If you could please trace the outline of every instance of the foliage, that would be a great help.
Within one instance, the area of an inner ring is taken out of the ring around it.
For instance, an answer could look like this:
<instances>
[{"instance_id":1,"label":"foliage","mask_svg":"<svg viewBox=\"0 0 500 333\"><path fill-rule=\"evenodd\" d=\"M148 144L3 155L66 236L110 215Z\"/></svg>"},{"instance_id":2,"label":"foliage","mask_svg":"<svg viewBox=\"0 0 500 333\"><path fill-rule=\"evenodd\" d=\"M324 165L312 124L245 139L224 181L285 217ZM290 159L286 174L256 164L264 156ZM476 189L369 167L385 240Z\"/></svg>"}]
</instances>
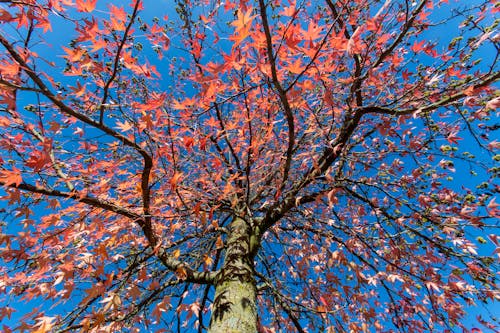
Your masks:
<instances>
[{"instance_id":1,"label":"foliage","mask_svg":"<svg viewBox=\"0 0 500 333\"><path fill-rule=\"evenodd\" d=\"M59 332L76 331L206 331L211 320L218 323L234 315L239 287L243 296L240 312L245 310L262 332L417 332L467 329L462 321L466 305L498 300L498 215L498 141L493 139L500 96L494 85L500 77L498 65L500 35L494 18L500 10L495 1L397 0L280 1L276 0L178 0L174 3L145 0L98 2L94 0L1 1L0 110L0 183L3 188L3 221L0 237L0 318L12 318L23 304L42 304L13 324L4 324L3 331ZM478 318L481 325L495 329L494 323Z\"/></svg>"}]
</instances>

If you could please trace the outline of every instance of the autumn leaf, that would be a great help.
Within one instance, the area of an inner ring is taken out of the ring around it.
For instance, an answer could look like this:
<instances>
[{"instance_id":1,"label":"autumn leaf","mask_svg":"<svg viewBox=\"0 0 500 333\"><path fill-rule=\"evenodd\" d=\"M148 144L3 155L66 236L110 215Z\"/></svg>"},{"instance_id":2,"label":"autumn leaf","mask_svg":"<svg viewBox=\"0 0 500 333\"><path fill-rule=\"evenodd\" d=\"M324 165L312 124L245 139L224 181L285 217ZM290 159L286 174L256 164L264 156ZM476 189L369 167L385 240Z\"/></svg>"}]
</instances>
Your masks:
<instances>
[{"instance_id":1,"label":"autumn leaf","mask_svg":"<svg viewBox=\"0 0 500 333\"><path fill-rule=\"evenodd\" d=\"M244 40L248 37L253 19L257 16L255 15L251 16L253 9L250 7L244 14L242 10L238 10L237 19L230 24L235 27L235 33L228 38L234 42L233 47L237 46Z\"/></svg>"},{"instance_id":2,"label":"autumn leaf","mask_svg":"<svg viewBox=\"0 0 500 333\"><path fill-rule=\"evenodd\" d=\"M251 15L253 11L252 7L249 7L245 13L241 10L238 11L237 15L237 19L230 24L235 27L237 32L239 32L243 30L248 31L250 25L253 20L256 16L257 15Z\"/></svg>"},{"instance_id":3,"label":"autumn leaf","mask_svg":"<svg viewBox=\"0 0 500 333\"><path fill-rule=\"evenodd\" d=\"M293 2L290 2L290 6L284 8L282 12L283 15L286 16L293 17L297 14L296 5L295 1L291 1Z\"/></svg>"},{"instance_id":4,"label":"autumn leaf","mask_svg":"<svg viewBox=\"0 0 500 333\"><path fill-rule=\"evenodd\" d=\"M9 319L11 319L12 312L13 313L17 311L15 309L11 307L5 306L0 308L0 320L2 320L6 317Z\"/></svg>"},{"instance_id":5,"label":"autumn leaf","mask_svg":"<svg viewBox=\"0 0 500 333\"><path fill-rule=\"evenodd\" d=\"M45 333L50 332L53 326L53 324L52 324L55 319L55 317L51 317L43 316L37 319L36 329L31 332L35 333Z\"/></svg>"},{"instance_id":6,"label":"autumn leaf","mask_svg":"<svg viewBox=\"0 0 500 333\"><path fill-rule=\"evenodd\" d=\"M127 16L127 14L122 7L118 7L112 4L111 3L109 7L110 9L110 19L111 27L113 30L120 31L125 30L125 26L124 24L126 20Z\"/></svg>"},{"instance_id":7,"label":"autumn leaf","mask_svg":"<svg viewBox=\"0 0 500 333\"><path fill-rule=\"evenodd\" d=\"M97 0L76 0L76 2L77 10L81 12L85 12L89 13L93 11L94 10L96 6Z\"/></svg>"},{"instance_id":8,"label":"autumn leaf","mask_svg":"<svg viewBox=\"0 0 500 333\"><path fill-rule=\"evenodd\" d=\"M47 33L47 31L52 31L52 26L51 22L47 19L39 19L36 25L37 28L42 28L44 33Z\"/></svg>"},{"instance_id":9,"label":"autumn leaf","mask_svg":"<svg viewBox=\"0 0 500 333\"><path fill-rule=\"evenodd\" d=\"M92 47L91 51L94 52L95 52L106 47L107 46L107 42L103 39L97 38L92 41Z\"/></svg>"},{"instance_id":10,"label":"autumn leaf","mask_svg":"<svg viewBox=\"0 0 500 333\"><path fill-rule=\"evenodd\" d=\"M458 144L458 141L461 140L462 140L462 138L457 136L457 132L453 132L449 134L446 139L447 139L448 142L454 144Z\"/></svg>"},{"instance_id":11,"label":"autumn leaf","mask_svg":"<svg viewBox=\"0 0 500 333\"><path fill-rule=\"evenodd\" d=\"M291 62L287 68L290 72L295 74L299 74L303 71L305 67L302 64L302 62L300 58L297 58L292 64Z\"/></svg>"},{"instance_id":12,"label":"autumn leaf","mask_svg":"<svg viewBox=\"0 0 500 333\"><path fill-rule=\"evenodd\" d=\"M213 260L209 255L205 254L204 253L203 260L205 265L208 266L212 265L213 261Z\"/></svg>"},{"instance_id":13,"label":"autumn leaf","mask_svg":"<svg viewBox=\"0 0 500 333\"><path fill-rule=\"evenodd\" d=\"M36 150L31 153L28 159L25 163L26 166L33 168L34 171L37 172L41 171L44 167L52 162L51 154L52 148L52 139L44 139L43 146L41 150Z\"/></svg>"},{"instance_id":14,"label":"autumn leaf","mask_svg":"<svg viewBox=\"0 0 500 333\"><path fill-rule=\"evenodd\" d=\"M5 9L1 9L0 7L0 21L5 22L9 22L13 20L13 18L11 14L7 11Z\"/></svg>"},{"instance_id":15,"label":"autumn leaf","mask_svg":"<svg viewBox=\"0 0 500 333\"><path fill-rule=\"evenodd\" d=\"M75 97L80 97L84 96L86 92L85 85L81 85L81 84L78 80L75 87L71 86L70 88L73 93Z\"/></svg>"},{"instance_id":16,"label":"autumn leaf","mask_svg":"<svg viewBox=\"0 0 500 333\"><path fill-rule=\"evenodd\" d=\"M183 136L183 141L184 145L188 151L191 151L191 147L192 147L194 143L194 139L192 137L186 136L184 138Z\"/></svg>"},{"instance_id":17,"label":"autumn leaf","mask_svg":"<svg viewBox=\"0 0 500 333\"><path fill-rule=\"evenodd\" d=\"M219 236L217 239L216 244L216 248L218 249L222 249L224 247L224 243L221 237Z\"/></svg>"},{"instance_id":18,"label":"autumn leaf","mask_svg":"<svg viewBox=\"0 0 500 333\"><path fill-rule=\"evenodd\" d=\"M77 62L81 60L83 56L86 52L84 49L74 48L69 48L62 46L62 48L67 54L67 56L62 56L65 58L70 62L73 63Z\"/></svg>"},{"instance_id":19,"label":"autumn leaf","mask_svg":"<svg viewBox=\"0 0 500 333\"><path fill-rule=\"evenodd\" d=\"M175 272L178 279L183 280L185 280L187 277L187 272L184 266L179 266Z\"/></svg>"},{"instance_id":20,"label":"autumn leaf","mask_svg":"<svg viewBox=\"0 0 500 333\"><path fill-rule=\"evenodd\" d=\"M499 96L490 100L486 103L485 108L487 110L498 110L496 109L500 108L500 96Z\"/></svg>"},{"instance_id":21,"label":"autumn leaf","mask_svg":"<svg viewBox=\"0 0 500 333\"><path fill-rule=\"evenodd\" d=\"M126 120L123 122L117 121L116 124L117 125L116 128L123 132L126 132L132 129L134 126L133 124Z\"/></svg>"},{"instance_id":22,"label":"autumn leaf","mask_svg":"<svg viewBox=\"0 0 500 333\"><path fill-rule=\"evenodd\" d=\"M499 204L495 202L496 198L494 196L489 202L487 205L487 208L489 215L495 218L499 218L500 216L500 209L498 209L499 205Z\"/></svg>"},{"instance_id":23,"label":"autumn leaf","mask_svg":"<svg viewBox=\"0 0 500 333\"><path fill-rule=\"evenodd\" d=\"M303 38L306 40L310 41L314 41L322 36L321 35L323 28L318 25L312 21L310 21L307 30L302 32Z\"/></svg>"},{"instance_id":24,"label":"autumn leaf","mask_svg":"<svg viewBox=\"0 0 500 333\"><path fill-rule=\"evenodd\" d=\"M418 53L424 49L425 40L424 40L417 43L415 40L414 44L410 48L413 52Z\"/></svg>"},{"instance_id":25,"label":"autumn leaf","mask_svg":"<svg viewBox=\"0 0 500 333\"><path fill-rule=\"evenodd\" d=\"M4 186L8 186L15 185L16 187L20 185L21 184L23 179L22 180L21 172L16 167L12 167L12 170L0 170L0 180Z\"/></svg>"}]
</instances>

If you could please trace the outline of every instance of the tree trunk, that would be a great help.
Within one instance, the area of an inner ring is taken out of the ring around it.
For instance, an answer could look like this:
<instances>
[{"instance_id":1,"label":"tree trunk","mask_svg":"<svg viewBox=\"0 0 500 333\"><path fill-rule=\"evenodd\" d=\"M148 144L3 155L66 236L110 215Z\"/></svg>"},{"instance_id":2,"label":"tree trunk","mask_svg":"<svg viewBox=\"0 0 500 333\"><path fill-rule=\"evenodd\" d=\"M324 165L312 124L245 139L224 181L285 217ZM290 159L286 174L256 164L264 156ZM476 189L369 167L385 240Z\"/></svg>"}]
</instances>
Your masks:
<instances>
[{"instance_id":1,"label":"tree trunk","mask_svg":"<svg viewBox=\"0 0 500 333\"><path fill-rule=\"evenodd\" d=\"M227 240L225 257L223 267L217 279L210 326L208 333L257 333L257 325L256 290L254 275L253 259L250 253L250 243L251 228L243 219L235 218L231 224Z\"/></svg>"}]
</instances>

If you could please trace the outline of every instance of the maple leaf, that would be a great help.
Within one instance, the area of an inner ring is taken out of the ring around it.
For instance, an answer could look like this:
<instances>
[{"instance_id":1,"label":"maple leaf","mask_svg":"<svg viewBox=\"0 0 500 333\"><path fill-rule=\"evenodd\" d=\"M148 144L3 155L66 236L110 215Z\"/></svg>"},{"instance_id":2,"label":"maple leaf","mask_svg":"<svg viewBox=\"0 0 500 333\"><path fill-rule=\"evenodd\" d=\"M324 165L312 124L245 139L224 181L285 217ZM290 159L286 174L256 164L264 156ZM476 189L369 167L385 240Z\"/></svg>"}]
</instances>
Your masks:
<instances>
[{"instance_id":1,"label":"maple leaf","mask_svg":"<svg viewBox=\"0 0 500 333\"><path fill-rule=\"evenodd\" d=\"M22 179L21 172L16 167L12 167L12 170L0 170L0 180L4 186L9 186L13 185L18 186L22 183Z\"/></svg>"},{"instance_id":2,"label":"maple leaf","mask_svg":"<svg viewBox=\"0 0 500 333\"><path fill-rule=\"evenodd\" d=\"M310 20L307 31L302 31L303 38L306 40L313 41L321 37L322 27Z\"/></svg>"},{"instance_id":3,"label":"maple leaf","mask_svg":"<svg viewBox=\"0 0 500 333\"><path fill-rule=\"evenodd\" d=\"M437 292L441 291L440 290L439 286L434 282L430 281L429 281L425 283L427 287L427 288L432 289Z\"/></svg>"},{"instance_id":4,"label":"maple leaf","mask_svg":"<svg viewBox=\"0 0 500 333\"><path fill-rule=\"evenodd\" d=\"M183 136L183 141L184 145L188 151L191 151L191 147L192 147L194 143L194 139L193 138L189 136L185 136L184 138Z\"/></svg>"},{"instance_id":5,"label":"maple leaf","mask_svg":"<svg viewBox=\"0 0 500 333\"><path fill-rule=\"evenodd\" d=\"M187 101L182 102L175 100L174 99L172 107L175 109L180 110L185 110L189 108L189 107L186 102Z\"/></svg>"},{"instance_id":6,"label":"maple leaf","mask_svg":"<svg viewBox=\"0 0 500 333\"><path fill-rule=\"evenodd\" d=\"M7 22L9 22L13 20L13 18L11 14L7 11L1 8L0 9L0 21Z\"/></svg>"},{"instance_id":7,"label":"maple leaf","mask_svg":"<svg viewBox=\"0 0 500 333\"><path fill-rule=\"evenodd\" d=\"M216 241L216 248L218 249L222 249L224 247L224 243L221 237L219 236Z\"/></svg>"},{"instance_id":8,"label":"maple leaf","mask_svg":"<svg viewBox=\"0 0 500 333\"><path fill-rule=\"evenodd\" d=\"M7 307L4 307L0 308L0 320L3 320L5 316L9 319L10 319L13 312L17 312L16 311L14 308L6 306Z\"/></svg>"},{"instance_id":9,"label":"maple leaf","mask_svg":"<svg viewBox=\"0 0 500 333\"><path fill-rule=\"evenodd\" d=\"M416 40L410 49L414 52L417 53L418 53L424 49L425 40L417 43Z\"/></svg>"},{"instance_id":10,"label":"maple leaf","mask_svg":"<svg viewBox=\"0 0 500 333\"><path fill-rule=\"evenodd\" d=\"M89 13L93 11L94 10L96 6L97 0L77 0L75 1L77 8L77 10L80 12L85 12Z\"/></svg>"},{"instance_id":11,"label":"maple leaf","mask_svg":"<svg viewBox=\"0 0 500 333\"><path fill-rule=\"evenodd\" d=\"M499 108L500 108L500 96L499 96L492 99L486 103L485 108L487 110L492 109L490 110L495 110Z\"/></svg>"},{"instance_id":12,"label":"maple leaf","mask_svg":"<svg viewBox=\"0 0 500 333\"><path fill-rule=\"evenodd\" d=\"M496 198L494 196L489 202L487 205L487 209L490 216L497 218L499 218L500 216L500 210L498 209L499 205L499 204L495 202Z\"/></svg>"},{"instance_id":13,"label":"maple leaf","mask_svg":"<svg viewBox=\"0 0 500 333\"><path fill-rule=\"evenodd\" d=\"M86 52L86 50L77 48L71 49L73 48L69 48L62 46L62 47L67 54L67 56L63 56L63 58L65 58L72 63L74 63L80 61L83 56Z\"/></svg>"},{"instance_id":14,"label":"maple leaf","mask_svg":"<svg viewBox=\"0 0 500 333\"><path fill-rule=\"evenodd\" d=\"M35 151L30 155L28 160L26 161L25 165L33 168L35 172L38 172L44 168L48 164L52 162L51 156L52 144L52 139L46 139L43 143L43 147L40 151Z\"/></svg>"},{"instance_id":15,"label":"maple leaf","mask_svg":"<svg viewBox=\"0 0 500 333\"><path fill-rule=\"evenodd\" d=\"M296 9L296 3L297 2L293 1L291 3L290 1L290 6L284 8L282 12L283 15L286 16L290 17L294 17L298 12Z\"/></svg>"},{"instance_id":16,"label":"maple leaf","mask_svg":"<svg viewBox=\"0 0 500 333\"><path fill-rule=\"evenodd\" d=\"M36 26L36 27L43 28L43 32L46 33L48 32L46 31L52 31L52 27L51 22L47 19L39 18L37 23Z\"/></svg>"},{"instance_id":17,"label":"maple leaf","mask_svg":"<svg viewBox=\"0 0 500 333\"><path fill-rule=\"evenodd\" d=\"M80 97L84 95L85 95L86 89L85 90L85 85L81 85L79 81L77 81L76 86L76 87L71 86L70 88L73 93L75 97Z\"/></svg>"},{"instance_id":18,"label":"maple leaf","mask_svg":"<svg viewBox=\"0 0 500 333\"><path fill-rule=\"evenodd\" d=\"M293 63L289 64L289 65L287 68L290 72L295 74L299 74L304 70L305 66L302 65L302 62L300 58L297 58Z\"/></svg>"},{"instance_id":19,"label":"maple leaf","mask_svg":"<svg viewBox=\"0 0 500 333\"><path fill-rule=\"evenodd\" d=\"M38 324L37 322L36 329L31 333L45 333L50 332L53 326L53 322L56 318L55 317L51 317L43 316L44 317L37 318Z\"/></svg>"},{"instance_id":20,"label":"maple leaf","mask_svg":"<svg viewBox=\"0 0 500 333\"><path fill-rule=\"evenodd\" d=\"M142 294L141 290L136 286L134 285L132 286L131 286L128 292L129 294L134 300L139 298Z\"/></svg>"},{"instance_id":21,"label":"maple leaf","mask_svg":"<svg viewBox=\"0 0 500 333\"><path fill-rule=\"evenodd\" d=\"M458 141L463 139L457 136L457 134L459 132L452 132L447 136L447 140L449 143L458 144Z\"/></svg>"},{"instance_id":22,"label":"maple leaf","mask_svg":"<svg viewBox=\"0 0 500 333\"><path fill-rule=\"evenodd\" d=\"M5 76L13 76L18 75L20 66L15 62L9 62L4 60L0 62L0 72Z\"/></svg>"},{"instance_id":23,"label":"maple leaf","mask_svg":"<svg viewBox=\"0 0 500 333\"><path fill-rule=\"evenodd\" d=\"M125 22L127 17L127 13L124 11L123 7L118 7L112 4L111 3L109 7L110 9L110 20L111 28L117 31L121 31L125 30L125 26L124 22Z\"/></svg>"},{"instance_id":24,"label":"maple leaf","mask_svg":"<svg viewBox=\"0 0 500 333\"><path fill-rule=\"evenodd\" d=\"M134 127L134 125L126 120L123 122L117 121L116 124L118 126L114 127L117 128L124 132L126 132L130 130Z\"/></svg>"},{"instance_id":25,"label":"maple leaf","mask_svg":"<svg viewBox=\"0 0 500 333\"><path fill-rule=\"evenodd\" d=\"M10 205L21 202L21 193L18 189L8 190L8 196L6 197L4 197L4 199L7 198L9 199L8 204Z\"/></svg>"},{"instance_id":26,"label":"maple leaf","mask_svg":"<svg viewBox=\"0 0 500 333\"><path fill-rule=\"evenodd\" d=\"M251 7L244 13L243 14L243 10L239 10L237 14L237 19L230 24L235 27L237 32L244 30L244 31L248 31L249 27L250 27L251 23L256 16L257 15L251 15L253 11L252 7Z\"/></svg>"},{"instance_id":27,"label":"maple leaf","mask_svg":"<svg viewBox=\"0 0 500 333\"><path fill-rule=\"evenodd\" d=\"M107 46L107 42L103 39L94 39L92 42L92 47L91 51L94 52L106 47Z\"/></svg>"}]
</instances>

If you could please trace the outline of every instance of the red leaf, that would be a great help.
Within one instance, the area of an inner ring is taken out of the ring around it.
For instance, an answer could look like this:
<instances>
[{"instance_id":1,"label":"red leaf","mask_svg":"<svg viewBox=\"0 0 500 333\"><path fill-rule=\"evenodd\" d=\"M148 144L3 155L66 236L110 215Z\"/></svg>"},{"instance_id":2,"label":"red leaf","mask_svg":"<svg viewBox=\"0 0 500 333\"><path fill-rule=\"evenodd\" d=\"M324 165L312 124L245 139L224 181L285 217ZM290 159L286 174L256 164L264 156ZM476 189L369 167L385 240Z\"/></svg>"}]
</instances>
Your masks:
<instances>
[{"instance_id":1,"label":"red leaf","mask_svg":"<svg viewBox=\"0 0 500 333\"><path fill-rule=\"evenodd\" d=\"M15 185L16 187L20 185L22 181L21 171L14 167L13 166L12 171L8 170L1 170L0 173L0 180L2 184L6 186Z\"/></svg>"},{"instance_id":2,"label":"red leaf","mask_svg":"<svg viewBox=\"0 0 500 333\"><path fill-rule=\"evenodd\" d=\"M424 49L424 47L425 41L422 41L418 43L415 41L413 45L411 46L411 50L416 53L417 53Z\"/></svg>"}]
</instances>

